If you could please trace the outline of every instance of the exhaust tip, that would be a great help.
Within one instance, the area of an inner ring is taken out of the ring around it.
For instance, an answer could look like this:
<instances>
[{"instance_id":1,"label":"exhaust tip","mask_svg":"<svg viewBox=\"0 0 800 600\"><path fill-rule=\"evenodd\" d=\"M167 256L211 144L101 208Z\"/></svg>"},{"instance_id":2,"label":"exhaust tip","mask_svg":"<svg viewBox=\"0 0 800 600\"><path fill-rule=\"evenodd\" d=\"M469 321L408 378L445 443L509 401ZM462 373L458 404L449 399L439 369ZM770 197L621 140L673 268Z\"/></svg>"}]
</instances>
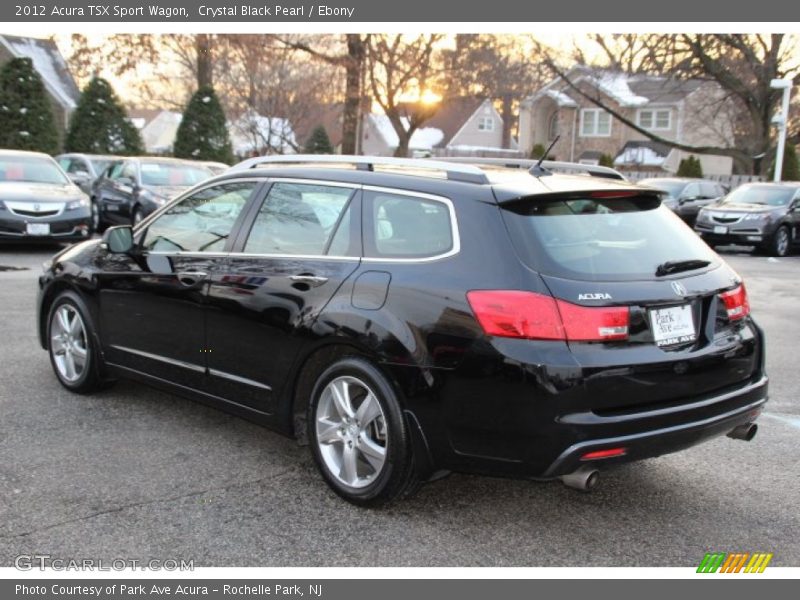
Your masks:
<instances>
[{"instance_id":1,"label":"exhaust tip","mask_svg":"<svg viewBox=\"0 0 800 600\"><path fill-rule=\"evenodd\" d=\"M560 478L565 485L574 489L585 492L589 492L596 486L599 481L599 471L588 466L584 466L572 473L564 475Z\"/></svg>"},{"instance_id":2,"label":"exhaust tip","mask_svg":"<svg viewBox=\"0 0 800 600\"><path fill-rule=\"evenodd\" d=\"M758 427L755 423L746 423L735 428L728 433L728 437L745 441L751 441L757 433Z\"/></svg>"}]
</instances>

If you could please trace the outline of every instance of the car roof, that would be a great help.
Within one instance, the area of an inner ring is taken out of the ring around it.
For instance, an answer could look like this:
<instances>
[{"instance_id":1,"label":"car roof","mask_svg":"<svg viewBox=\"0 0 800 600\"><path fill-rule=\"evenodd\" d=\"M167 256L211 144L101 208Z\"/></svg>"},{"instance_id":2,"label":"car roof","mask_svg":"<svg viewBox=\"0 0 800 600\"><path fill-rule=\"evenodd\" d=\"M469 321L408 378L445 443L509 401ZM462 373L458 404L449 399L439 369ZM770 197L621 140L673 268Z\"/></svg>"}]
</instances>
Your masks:
<instances>
[{"instance_id":1,"label":"car roof","mask_svg":"<svg viewBox=\"0 0 800 600\"><path fill-rule=\"evenodd\" d=\"M51 156L45 153L31 151L21 150L0 149L0 156L27 156L34 157L47 158L52 160Z\"/></svg>"},{"instance_id":2,"label":"car roof","mask_svg":"<svg viewBox=\"0 0 800 600\"><path fill-rule=\"evenodd\" d=\"M481 170L486 176L485 182L474 182L454 180L431 176L430 171L407 169L400 171L390 170L364 170L327 166L276 164L267 166L258 165L248 169L233 169L218 175L204 183L246 178L273 178L324 181L390 188L453 198L465 196L478 201L505 202L515 199L545 194L605 190L642 190L638 186L626 181L586 175L569 175L558 173L547 173L537 177L523 169L481 165Z\"/></svg>"},{"instance_id":3,"label":"car roof","mask_svg":"<svg viewBox=\"0 0 800 600\"><path fill-rule=\"evenodd\" d=\"M778 182L770 181L754 181L741 184L739 187L745 187L756 186L785 187L793 187L795 188L800 187L800 182L792 181L782 181Z\"/></svg>"},{"instance_id":4,"label":"car roof","mask_svg":"<svg viewBox=\"0 0 800 600\"><path fill-rule=\"evenodd\" d=\"M71 152L57 154L56 158L71 157L81 157L90 159L93 158L97 158L107 160L121 160L127 157L117 155L99 154Z\"/></svg>"}]
</instances>

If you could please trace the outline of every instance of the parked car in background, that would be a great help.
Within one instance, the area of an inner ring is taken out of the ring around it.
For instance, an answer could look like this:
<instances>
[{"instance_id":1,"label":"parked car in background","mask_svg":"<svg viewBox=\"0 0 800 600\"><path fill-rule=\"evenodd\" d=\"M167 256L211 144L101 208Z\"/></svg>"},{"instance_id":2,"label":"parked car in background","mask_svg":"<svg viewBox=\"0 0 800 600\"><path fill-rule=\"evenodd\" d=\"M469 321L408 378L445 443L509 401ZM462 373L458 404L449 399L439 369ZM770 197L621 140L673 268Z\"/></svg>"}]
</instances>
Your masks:
<instances>
[{"instance_id":1,"label":"parked car in background","mask_svg":"<svg viewBox=\"0 0 800 600\"><path fill-rule=\"evenodd\" d=\"M751 317L746 290L739 275L662 205L659 192L612 178L599 167L572 165L588 175L562 175L532 161L508 161L488 167L429 160L314 155L253 158L192 189L135 226L122 225L54 257L39 278L38 328L56 377L69 390L86 394L118 376L132 377L223 408L306 440L323 478L339 495L358 505L377 505L409 494L421 482L451 471L561 480L585 492L597 482L599 467L668 454L721 435L750 441L767 397L763 334Z\"/></svg>"},{"instance_id":2,"label":"parked car in background","mask_svg":"<svg viewBox=\"0 0 800 600\"><path fill-rule=\"evenodd\" d=\"M212 171L202 163L186 160L156 157L152 158L125 158L113 164L97 182L92 191L92 201L96 204L98 212L97 230L100 230L110 224L136 224L180 193L212 176Z\"/></svg>"},{"instance_id":3,"label":"parked car in background","mask_svg":"<svg viewBox=\"0 0 800 600\"><path fill-rule=\"evenodd\" d=\"M206 167L215 175L221 174L230 168L230 165L221 162L209 161L199 161Z\"/></svg>"},{"instance_id":4,"label":"parked car in background","mask_svg":"<svg viewBox=\"0 0 800 600\"><path fill-rule=\"evenodd\" d=\"M0 241L60 241L69 242L88 238L91 232L90 198L69 179L53 158L46 154L11 150L0 150Z\"/></svg>"},{"instance_id":5,"label":"parked car in background","mask_svg":"<svg viewBox=\"0 0 800 600\"><path fill-rule=\"evenodd\" d=\"M765 183L744 184L726 196L720 203L704 208L699 212L694 229L710 246L728 244L750 245L775 256L786 256L800 241L800 183L789 182L777 183Z\"/></svg>"},{"instance_id":6,"label":"parked car in background","mask_svg":"<svg viewBox=\"0 0 800 600\"><path fill-rule=\"evenodd\" d=\"M86 193L90 195L94 183L102 174L114 161L119 160L119 156L76 153L69 153L56 156L56 160L72 181L77 185Z\"/></svg>"},{"instance_id":7,"label":"parked car in background","mask_svg":"<svg viewBox=\"0 0 800 600\"><path fill-rule=\"evenodd\" d=\"M698 212L701 208L717 201L725 195L727 191L720 183L708 180L687 178L676 178L651 178L638 181L639 185L655 188L665 193L662 203L675 212L685 221L691 225L695 222Z\"/></svg>"}]
</instances>

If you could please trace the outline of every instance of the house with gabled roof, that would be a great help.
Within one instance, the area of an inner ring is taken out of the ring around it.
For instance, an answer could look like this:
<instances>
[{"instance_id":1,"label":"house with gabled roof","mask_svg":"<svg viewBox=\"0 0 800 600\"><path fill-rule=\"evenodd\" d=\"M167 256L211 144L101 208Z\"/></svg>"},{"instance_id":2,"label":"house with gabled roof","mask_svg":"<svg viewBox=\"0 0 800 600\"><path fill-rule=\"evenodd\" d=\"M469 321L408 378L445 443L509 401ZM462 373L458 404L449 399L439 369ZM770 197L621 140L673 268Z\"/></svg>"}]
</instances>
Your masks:
<instances>
[{"instance_id":1,"label":"house with gabled roof","mask_svg":"<svg viewBox=\"0 0 800 600\"><path fill-rule=\"evenodd\" d=\"M466 96L442 99L435 113L412 135L409 149L412 154L449 155L484 153L496 151L517 149L516 141L512 140L512 148L503 150L503 119L490 100L485 98ZM379 114L367 114L364 119L361 137L362 154L371 155L392 155L400 142L387 116ZM401 113L411 114L415 104L407 103L399 105Z\"/></svg>"},{"instance_id":2,"label":"house with gabled roof","mask_svg":"<svg viewBox=\"0 0 800 600\"><path fill-rule=\"evenodd\" d=\"M54 41L50 39L4 35L0 36L0 65L5 63L15 58L26 57L31 59L34 68L41 77L52 106L56 123L62 140L68 126L70 116L77 106L80 95L80 91L70 72L65 60Z\"/></svg>"},{"instance_id":3,"label":"house with gabled roof","mask_svg":"<svg viewBox=\"0 0 800 600\"><path fill-rule=\"evenodd\" d=\"M555 78L520 103L519 148L527 155L538 144L546 148L558 137L549 158L597 165L603 155L610 156L618 169L675 173L682 159L691 154L651 139L627 125L591 101L595 99L639 126L671 141L689 145L732 147L735 141L729 102L719 85L711 81L626 73L577 65L565 74L574 87L560 77ZM733 163L731 157L712 155L698 155L705 174L725 175L732 172Z\"/></svg>"}]
</instances>

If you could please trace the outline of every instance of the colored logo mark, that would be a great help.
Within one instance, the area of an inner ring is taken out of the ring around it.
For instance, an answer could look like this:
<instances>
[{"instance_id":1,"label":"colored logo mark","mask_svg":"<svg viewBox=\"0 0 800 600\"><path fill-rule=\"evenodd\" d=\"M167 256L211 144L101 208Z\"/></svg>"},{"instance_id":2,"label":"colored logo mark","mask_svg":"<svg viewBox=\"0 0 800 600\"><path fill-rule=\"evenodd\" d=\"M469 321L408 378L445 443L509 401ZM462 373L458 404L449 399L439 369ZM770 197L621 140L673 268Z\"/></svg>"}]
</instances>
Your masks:
<instances>
[{"instance_id":1,"label":"colored logo mark","mask_svg":"<svg viewBox=\"0 0 800 600\"><path fill-rule=\"evenodd\" d=\"M717 552L715 553L706 553L697 569L696 573L763 573L766 568L773 557L773 553L731 553Z\"/></svg>"}]
</instances>

